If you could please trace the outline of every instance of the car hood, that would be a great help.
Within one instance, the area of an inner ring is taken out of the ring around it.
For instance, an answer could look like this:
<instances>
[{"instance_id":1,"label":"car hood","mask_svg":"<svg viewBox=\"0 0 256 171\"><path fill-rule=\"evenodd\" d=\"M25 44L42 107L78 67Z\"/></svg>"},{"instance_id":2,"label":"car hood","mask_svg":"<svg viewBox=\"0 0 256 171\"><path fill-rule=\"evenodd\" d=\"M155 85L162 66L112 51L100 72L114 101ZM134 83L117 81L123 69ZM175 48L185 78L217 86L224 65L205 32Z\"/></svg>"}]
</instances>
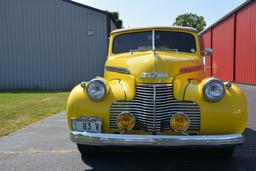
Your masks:
<instances>
[{"instance_id":1,"label":"car hood","mask_svg":"<svg viewBox=\"0 0 256 171\"><path fill-rule=\"evenodd\" d=\"M130 74L134 76L137 82L149 83L153 82L164 83L168 82L176 76L176 75L181 74L182 69L187 68L194 67L203 66L201 58L197 56L184 53L166 52L155 52L151 51L149 52L142 52L125 54L113 56L109 57L106 63L106 66L118 67L127 68L130 72ZM156 73L156 78L149 77L152 73ZM201 67L200 71L203 72L203 68ZM106 73L110 71L105 70ZM110 73L106 75L111 75Z\"/></svg>"}]
</instances>

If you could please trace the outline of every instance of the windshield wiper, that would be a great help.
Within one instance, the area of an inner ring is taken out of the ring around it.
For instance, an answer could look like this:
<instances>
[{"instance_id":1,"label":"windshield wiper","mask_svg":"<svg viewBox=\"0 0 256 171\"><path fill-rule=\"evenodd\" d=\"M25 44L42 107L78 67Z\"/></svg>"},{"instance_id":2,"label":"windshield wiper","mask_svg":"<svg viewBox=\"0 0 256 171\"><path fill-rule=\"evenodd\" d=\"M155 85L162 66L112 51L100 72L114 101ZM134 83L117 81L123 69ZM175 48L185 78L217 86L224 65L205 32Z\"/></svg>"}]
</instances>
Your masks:
<instances>
[{"instance_id":1,"label":"windshield wiper","mask_svg":"<svg viewBox=\"0 0 256 171\"><path fill-rule=\"evenodd\" d=\"M159 48L155 50L164 51L172 51L178 53L180 51L178 49L174 49L164 48Z\"/></svg>"},{"instance_id":2,"label":"windshield wiper","mask_svg":"<svg viewBox=\"0 0 256 171\"><path fill-rule=\"evenodd\" d=\"M148 51L153 49L131 49L130 52L131 54L135 52L144 51Z\"/></svg>"}]
</instances>

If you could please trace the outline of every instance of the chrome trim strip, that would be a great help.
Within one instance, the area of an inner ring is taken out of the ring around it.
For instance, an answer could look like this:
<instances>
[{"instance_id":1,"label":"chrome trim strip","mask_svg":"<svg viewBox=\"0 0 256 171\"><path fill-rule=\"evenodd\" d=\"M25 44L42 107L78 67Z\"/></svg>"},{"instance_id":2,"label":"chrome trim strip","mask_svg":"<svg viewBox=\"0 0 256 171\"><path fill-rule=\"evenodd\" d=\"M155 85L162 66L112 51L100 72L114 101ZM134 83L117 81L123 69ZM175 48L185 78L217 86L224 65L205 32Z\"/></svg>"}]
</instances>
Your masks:
<instances>
[{"instance_id":1,"label":"chrome trim strip","mask_svg":"<svg viewBox=\"0 0 256 171\"><path fill-rule=\"evenodd\" d=\"M164 146L168 147L187 146L211 146L234 145L238 145L244 143L244 137L240 134L217 135L209 135L179 136L175 136L153 135L138 135L116 134L108 134L96 133L76 132L71 132L70 137L72 141L78 144L92 145L103 146Z\"/></svg>"},{"instance_id":2,"label":"chrome trim strip","mask_svg":"<svg viewBox=\"0 0 256 171\"><path fill-rule=\"evenodd\" d=\"M108 71L120 73L125 74L130 74L130 73L129 69L121 67L111 66L105 66L105 69Z\"/></svg>"}]
</instances>

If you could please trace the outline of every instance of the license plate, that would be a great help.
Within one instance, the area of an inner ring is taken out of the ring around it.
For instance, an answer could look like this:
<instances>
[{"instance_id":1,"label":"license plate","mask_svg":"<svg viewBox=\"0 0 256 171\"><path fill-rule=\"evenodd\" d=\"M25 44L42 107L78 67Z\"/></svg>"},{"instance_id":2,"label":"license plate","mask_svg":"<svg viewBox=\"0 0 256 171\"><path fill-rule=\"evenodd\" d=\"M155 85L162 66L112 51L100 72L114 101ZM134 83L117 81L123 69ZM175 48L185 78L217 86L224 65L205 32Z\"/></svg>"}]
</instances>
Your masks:
<instances>
[{"instance_id":1,"label":"license plate","mask_svg":"<svg viewBox=\"0 0 256 171\"><path fill-rule=\"evenodd\" d=\"M76 131L82 132L97 133L101 133L101 129L102 125L101 121L94 121L80 120L76 120L72 122L74 122L74 127Z\"/></svg>"}]
</instances>

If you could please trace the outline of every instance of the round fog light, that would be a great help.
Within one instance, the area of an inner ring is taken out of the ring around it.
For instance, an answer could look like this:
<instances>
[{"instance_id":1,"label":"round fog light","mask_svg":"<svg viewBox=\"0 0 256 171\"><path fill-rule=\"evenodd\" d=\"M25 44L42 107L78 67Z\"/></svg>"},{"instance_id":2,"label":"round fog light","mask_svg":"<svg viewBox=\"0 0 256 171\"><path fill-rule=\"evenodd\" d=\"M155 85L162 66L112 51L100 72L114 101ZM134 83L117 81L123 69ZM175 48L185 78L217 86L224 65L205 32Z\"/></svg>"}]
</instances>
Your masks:
<instances>
[{"instance_id":1,"label":"round fog light","mask_svg":"<svg viewBox=\"0 0 256 171\"><path fill-rule=\"evenodd\" d=\"M181 112L179 112L175 114L171 117L170 122L170 124L173 130L179 133L185 132L189 127L190 123L189 118L183 113Z\"/></svg>"},{"instance_id":2,"label":"round fog light","mask_svg":"<svg viewBox=\"0 0 256 171\"><path fill-rule=\"evenodd\" d=\"M123 112L118 116L117 121L117 123L118 127L122 130L128 131L134 128L135 124L135 119L133 115L131 113L127 112Z\"/></svg>"}]
</instances>

